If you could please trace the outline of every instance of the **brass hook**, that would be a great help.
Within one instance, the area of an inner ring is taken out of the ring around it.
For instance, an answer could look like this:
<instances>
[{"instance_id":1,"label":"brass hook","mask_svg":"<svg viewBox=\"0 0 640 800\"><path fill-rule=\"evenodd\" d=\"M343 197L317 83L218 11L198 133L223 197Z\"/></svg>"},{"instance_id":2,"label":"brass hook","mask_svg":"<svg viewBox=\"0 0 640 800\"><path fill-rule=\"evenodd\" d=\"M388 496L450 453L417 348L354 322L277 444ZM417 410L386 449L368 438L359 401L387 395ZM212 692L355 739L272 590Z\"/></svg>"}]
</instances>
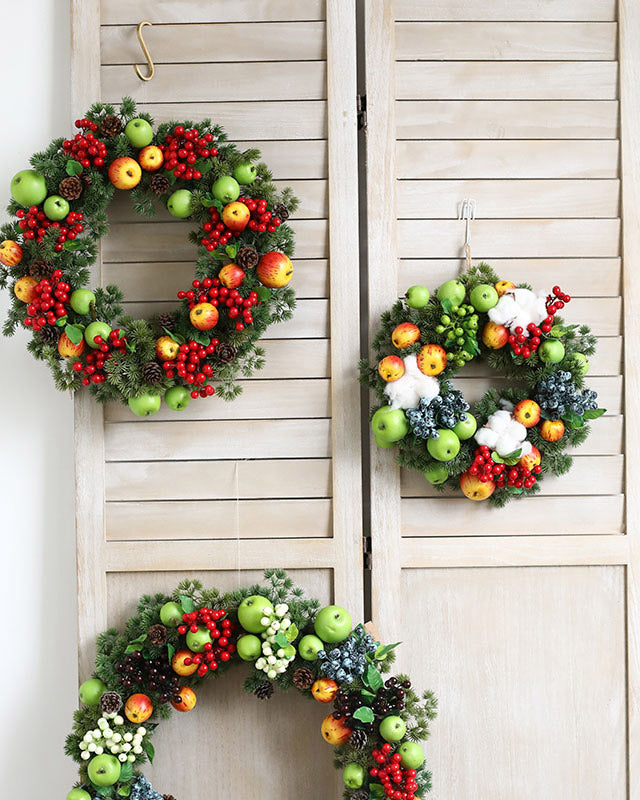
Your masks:
<instances>
[{"instance_id":1,"label":"brass hook","mask_svg":"<svg viewBox=\"0 0 640 800\"><path fill-rule=\"evenodd\" d=\"M148 21L142 21L137 27L137 36L144 55L147 60L148 74L146 77L141 72L139 66L135 63L134 68L139 78L143 81L148 81L152 79L155 71L155 67L150 55L150 53L142 35L142 28L145 26L150 26L153 24Z\"/></svg>"}]
</instances>

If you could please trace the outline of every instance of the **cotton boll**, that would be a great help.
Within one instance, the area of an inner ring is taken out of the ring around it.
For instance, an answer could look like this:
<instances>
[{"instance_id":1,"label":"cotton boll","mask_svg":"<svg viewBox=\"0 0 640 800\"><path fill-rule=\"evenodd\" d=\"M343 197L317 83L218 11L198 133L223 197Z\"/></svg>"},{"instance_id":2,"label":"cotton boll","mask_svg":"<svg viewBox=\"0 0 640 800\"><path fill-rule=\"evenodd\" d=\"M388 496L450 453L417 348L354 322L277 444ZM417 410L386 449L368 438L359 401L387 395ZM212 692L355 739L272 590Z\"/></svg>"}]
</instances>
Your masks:
<instances>
[{"instance_id":1,"label":"cotton boll","mask_svg":"<svg viewBox=\"0 0 640 800\"><path fill-rule=\"evenodd\" d=\"M391 408L397 408L408 409L417 407L421 398L432 399L439 394L440 386L436 377L424 375L417 367L417 359L413 353L404 358L405 372L401 378L396 381L388 383L384 391L389 401Z\"/></svg>"},{"instance_id":2,"label":"cotton boll","mask_svg":"<svg viewBox=\"0 0 640 800\"><path fill-rule=\"evenodd\" d=\"M505 433L515 439L519 441L523 441L526 437L527 433L526 427L516 420L512 418L509 422L505 429Z\"/></svg>"},{"instance_id":3,"label":"cotton boll","mask_svg":"<svg viewBox=\"0 0 640 800\"><path fill-rule=\"evenodd\" d=\"M494 450L497 440L498 442L498 433L485 425L476 432L475 437L477 443L482 446L486 446Z\"/></svg>"},{"instance_id":4,"label":"cotton boll","mask_svg":"<svg viewBox=\"0 0 640 800\"><path fill-rule=\"evenodd\" d=\"M497 305L490 309L488 313L490 319L494 322L505 325L511 330L519 326L526 330L529 324L539 325L547 315L544 294L536 294L528 289L514 289L504 294L500 299Z\"/></svg>"},{"instance_id":5,"label":"cotton boll","mask_svg":"<svg viewBox=\"0 0 640 800\"><path fill-rule=\"evenodd\" d=\"M532 452L532 446L531 442L525 440L525 441L521 442L520 446L521 448L521 456L525 456Z\"/></svg>"},{"instance_id":6,"label":"cotton boll","mask_svg":"<svg viewBox=\"0 0 640 800\"><path fill-rule=\"evenodd\" d=\"M521 446L520 440L503 433L498 439L494 448L499 455L504 457L519 450Z\"/></svg>"},{"instance_id":7,"label":"cotton boll","mask_svg":"<svg viewBox=\"0 0 640 800\"><path fill-rule=\"evenodd\" d=\"M505 293L499 300L497 304L493 308L489 309L488 314L490 320L498 324L506 325L518 312L518 306L513 296L509 293Z\"/></svg>"}]
</instances>

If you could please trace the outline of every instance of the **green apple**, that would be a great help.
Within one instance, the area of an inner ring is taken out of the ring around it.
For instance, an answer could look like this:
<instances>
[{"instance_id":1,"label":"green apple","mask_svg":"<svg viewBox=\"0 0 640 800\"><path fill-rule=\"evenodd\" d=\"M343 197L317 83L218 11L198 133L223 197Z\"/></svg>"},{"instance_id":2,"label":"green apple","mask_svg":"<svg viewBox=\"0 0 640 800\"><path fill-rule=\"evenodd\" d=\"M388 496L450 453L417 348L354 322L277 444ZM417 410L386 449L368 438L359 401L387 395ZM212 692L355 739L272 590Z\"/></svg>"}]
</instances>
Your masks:
<instances>
[{"instance_id":1,"label":"green apple","mask_svg":"<svg viewBox=\"0 0 640 800\"><path fill-rule=\"evenodd\" d=\"M255 635L251 634L247 634L240 637L237 641L237 651L239 656L242 660L252 662L261 656L262 648L262 641Z\"/></svg>"},{"instance_id":2,"label":"green apple","mask_svg":"<svg viewBox=\"0 0 640 800\"><path fill-rule=\"evenodd\" d=\"M378 447L384 449L390 449L394 447L396 443L395 442L391 442L381 439L378 435L374 435L375 442Z\"/></svg>"},{"instance_id":3,"label":"green apple","mask_svg":"<svg viewBox=\"0 0 640 800\"><path fill-rule=\"evenodd\" d=\"M253 184L257 176L256 166L251 163L242 163L235 168L233 175L233 177L238 184L245 185Z\"/></svg>"},{"instance_id":4,"label":"green apple","mask_svg":"<svg viewBox=\"0 0 640 800\"><path fill-rule=\"evenodd\" d=\"M97 343L93 340L98 336L102 337L104 343L106 342L112 329L104 322L97 320L90 323L86 328L84 334L86 343L92 348L96 349L100 347L100 343Z\"/></svg>"},{"instance_id":5,"label":"green apple","mask_svg":"<svg viewBox=\"0 0 640 800\"><path fill-rule=\"evenodd\" d=\"M188 631L186 635L186 646L192 651L198 653L204 652L206 644L213 644L209 630L205 627L200 626L196 632Z\"/></svg>"},{"instance_id":6,"label":"green apple","mask_svg":"<svg viewBox=\"0 0 640 800\"><path fill-rule=\"evenodd\" d=\"M88 792L83 789L79 788L74 788L66 795L66 800L91 800L91 796Z\"/></svg>"},{"instance_id":7,"label":"green apple","mask_svg":"<svg viewBox=\"0 0 640 800\"><path fill-rule=\"evenodd\" d=\"M271 601L266 597L259 595L253 595L244 599L238 607L238 619L242 627L250 633L262 633L268 626L261 622L262 618L273 612L273 607Z\"/></svg>"},{"instance_id":8,"label":"green apple","mask_svg":"<svg viewBox=\"0 0 640 800\"><path fill-rule=\"evenodd\" d=\"M47 194L46 182L43 176L35 170L27 169L19 172L12 178L10 186L11 194L13 198L19 205L27 207L33 205L38 205L46 198Z\"/></svg>"},{"instance_id":9,"label":"green apple","mask_svg":"<svg viewBox=\"0 0 640 800\"><path fill-rule=\"evenodd\" d=\"M51 195L44 201L43 209L46 216L53 221L59 221L65 218L68 214L70 210L69 204L66 199L58 195Z\"/></svg>"},{"instance_id":10,"label":"green apple","mask_svg":"<svg viewBox=\"0 0 640 800\"><path fill-rule=\"evenodd\" d=\"M101 696L107 689L106 685L98 678L92 678L83 682L79 688L79 697L81 702L87 706L98 706Z\"/></svg>"},{"instance_id":11,"label":"green apple","mask_svg":"<svg viewBox=\"0 0 640 800\"><path fill-rule=\"evenodd\" d=\"M153 415L160 409L161 403L161 398L159 395L155 395L148 393L144 393L135 398L131 398L128 400L128 404L131 411L139 417L147 417Z\"/></svg>"},{"instance_id":12,"label":"green apple","mask_svg":"<svg viewBox=\"0 0 640 800\"><path fill-rule=\"evenodd\" d=\"M467 417L463 420L459 420L453 428L453 432L457 435L460 440L466 440L472 437L475 433L477 429L477 422L474 416L468 412L465 412Z\"/></svg>"},{"instance_id":13,"label":"green apple","mask_svg":"<svg viewBox=\"0 0 640 800\"><path fill-rule=\"evenodd\" d=\"M377 441L379 439L388 443L396 442L402 439L409 431L409 425L405 413L402 409L392 409L388 404L378 409L374 414L371 421L371 426Z\"/></svg>"},{"instance_id":14,"label":"green apple","mask_svg":"<svg viewBox=\"0 0 640 800\"><path fill-rule=\"evenodd\" d=\"M319 650L324 650L324 644L321 639L316 636L308 633L307 635L303 636L298 645L298 651L302 659L306 661L317 661Z\"/></svg>"},{"instance_id":15,"label":"green apple","mask_svg":"<svg viewBox=\"0 0 640 800\"><path fill-rule=\"evenodd\" d=\"M77 289L72 292L69 300L71 307L76 313L85 315L90 313L90 309L91 303L95 303L96 298L94 293L87 289Z\"/></svg>"},{"instance_id":16,"label":"green apple","mask_svg":"<svg viewBox=\"0 0 640 800\"><path fill-rule=\"evenodd\" d=\"M91 782L96 786L101 787L110 786L114 784L119 780L121 772L121 765L118 759L114 755L106 754L100 754L92 758L88 764L88 775Z\"/></svg>"},{"instance_id":17,"label":"green apple","mask_svg":"<svg viewBox=\"0 0 640 800\"><path fill-rule=\"evenodd\" d=\"M449 474L446 468L443 464L439 463L437 464L433 464L423 472L424 477L433 485L439 485L444 483L449 478Z\"/></svg>"},{"instance_id":18,"label":"green apple","mask_svg":"<svg viewBox=\"0 0 640 800\"><path fill-rule=\"evenodd\" d=\"M456 457L460 450L460 440L454 431L449 429L438 429L439 437L436 439L428 439L427 444L428 453L435 459L444 462L449 461Z\"/></svg>"},{"instance_id":19,"label":"green apple","mask_svg":"<svg viewBox=\"0 0 640 800\"><path fill-rule=\"evenodd\" d=\"M162 606L160 610L160 618L162 623L166 626L171 627L175 627L181 624L183 620L183 609L179 604L173 601L169 601Z\"/></svg>"},{"instance_id":20,"label":"green apple","mask_svg":"<svg viewBox=\"0 0 640 800\"><path fill-rule=\"evenodd\" d=\"M538 355L541 360L546 363L558 363L563 360L565 353L565 349L563 343L557 339L548 339L541 344L538 350Z\"/></svg>"},{"instance_id":21,"label":"green apple","mask_svg":"<svg viewBox=\"0 0 640 800\"><path fill-rule=\"evenodd\" d=\"M329 605L319 611L315 619L314 625L315 633L323 642L332 643L336 643L342 641L348 637L352 628L352 621L350 615L347 610L342 607L334 605Z\"/></svg>"},{"instance_id":22,"label":"green apple","mask_svg":"<svg viewBox=\"0 0 640 800\"><path fill-rule=\"evenodd\" d=\"M422 766L425 760L425 754L421 746L413 742L408 741L402 743L397 751L401 757L401 763L404 768L417 770Z\"/></svg>"},{"instance_id":23,"label":"green apple","mask_svg":"<svg viewBox=\"0 0 640 800\"><path fill-rule=\"evenodd\" d=\"M391 715L384 718L380 724L379 728L379 732L383 739L389 742L396 742L401 740L404 736L406 732L406 725L402 718L398 716Z\"/></svg>"},{"instance_id":24,"label":"green apple","mask_svg":"<svg viewBox=\"0 0 640 800\"><path fill-rule=\"evenodd\" d=\"M405 295L405 301L407 305L415 309L420 309L426 307L430 298L430 293L427 287L419 285L409 287Z\"/></svg>"},{"instance_id":25,"label":"green apple","mask_svg":"<svg viewBox=\"0 0 640 800\"><path fill-rule=\"evenodd\" d=\"M189 190L185 189L180 189L173 192L169 197L167 201L167 208L174 217L181 218L188 218L193 212L192 200L193 196Z\"/></svg>"},{"instance_id":26,"label":"green apple","mask_svg":"<svg viewBox=\"0 0 640 800\"><path fill-rule=\"evenodd\" d=\"M126 126L124 132L127 138L132 145L137 148L143 148L150 144L153 139L153 129L149 122L140 118L136 118L129 121Z\"/></svg>"},{"instance_id":27,"label":"green apple","mask_svg":"<svg viewBox=\"0 0 640 800\"><path fill-rule=\"evenodd\" d=\"M348 788L357 789L363 786L365 775L365 771L363 767L356 763L347 764L343 772L343 781Z\"/></svg>"},{"instance_id":28,"label":"green apple","mask_svg":"<svg viewBox=\"0 0 640 800\"><path fill-rule=\"evenodd\" d=\"M440 286L437 292L437 297L439 301L449 300L454 305L460 305L465 298L466 290L465 286L458 280L449 280Z\"/></svg>"},{"instance_id":29,"label":"green apple","mask_svg":"<svg viewBox=\"0 0 640 800\"><path fill-rule=\"evenodd\" d=\"M224 203L236 201L240 194L240 187L238 181L234 178L230 176L222 176L216 180L212 187L212 193L215 198Z\"/></svg>"},{"instance_id":30,"label":"green apple","mask_svg":"<svg viewBox=\"0 0 640 800\"><path fill-rule=\"evenodd\" d=\"M588 360L584 353L579 352L571 353L572 364L576 370L580 375L584 375L588 373L590 365Z\"/></svg>"},{"instance_id":31,"label":"green apple","mask_svg":"<svg viewBox=\"0 0 640 800\"><path fill-rule=\"evenodd\" d=\"M185 386L177 385L167 390L164 396L164 399L167 406L173 410L180 410L186 408L190 401L190 395L189 391Z\"/></svg>"},{"instance_id":32,"label":"green apple","mask_svg":"<svg viewBox=\"0 0 640 800\"><path fill-rule=\"evenodd\" d=\"M470 302L477 312L486 312L492 308L498 303L499 297L495 288L489 284L479 284L470 292Z\"/></svg>"}]
</instances>

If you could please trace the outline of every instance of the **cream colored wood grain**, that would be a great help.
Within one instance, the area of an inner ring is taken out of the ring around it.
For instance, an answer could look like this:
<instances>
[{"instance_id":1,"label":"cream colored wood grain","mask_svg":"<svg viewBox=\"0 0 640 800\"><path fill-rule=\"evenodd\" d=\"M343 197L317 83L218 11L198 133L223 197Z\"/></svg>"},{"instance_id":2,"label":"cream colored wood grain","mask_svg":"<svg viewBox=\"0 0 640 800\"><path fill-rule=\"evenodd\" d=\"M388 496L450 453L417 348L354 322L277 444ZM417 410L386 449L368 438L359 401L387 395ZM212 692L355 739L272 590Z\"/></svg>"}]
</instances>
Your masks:
<instances>
[{"instance_id":1,"label":"cream colored wood grain","mask_svg":"<svg viewBox=\"0 0 640 800\"><path fill-rule=\"evenodd\" d=\"M217 0L214 4L200 0L180 0L179 4L170 0L139 0L134 6L127 0L109 0L101 4L101 24L106 25L136 24L142 19L150 20L153 24L186 23L232 23L241 22L252 23L261 21L272 22L292 20L323 20L325 16L325 0L305 0L304 4L296 0L260 0L260 4L252 0Z\"/></svg>"},{"instance_id":2,"label":"cream colored wood grain","mask_svg":"<svg viewBox=\"0 0 640 800\"><path fill-rule=\"evenodd\" d=\"M330 376L330 363L329 344L326 339L316 339L311 341L300 339L279 340L269 339L261 339L259 345L265 352L265 363L264 368L255 374L255 379L282 378L314 378Z\"/></svg>"},{"instance_id":3,"label":"cream colored wood grain","mask_svg":"<svg viewBox=\"0 0 640 800\"><path fill-rule=\"evenodd\" d=\"M467 0L395 0L395 16L396 20L415 21L425 20L490 21L502 21L506 20L535 22L540 21L615 21L617 0L494 0L489 4L480 4L472 3Z\"/></svg>"}]
</instances>

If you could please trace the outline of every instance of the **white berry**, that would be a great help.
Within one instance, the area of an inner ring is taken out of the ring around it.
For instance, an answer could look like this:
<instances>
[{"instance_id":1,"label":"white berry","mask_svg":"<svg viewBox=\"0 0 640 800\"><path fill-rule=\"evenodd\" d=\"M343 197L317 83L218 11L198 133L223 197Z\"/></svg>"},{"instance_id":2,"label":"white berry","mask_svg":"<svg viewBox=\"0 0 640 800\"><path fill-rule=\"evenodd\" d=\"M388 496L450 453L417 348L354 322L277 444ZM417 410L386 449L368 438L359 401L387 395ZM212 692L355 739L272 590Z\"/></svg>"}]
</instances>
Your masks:
<instances>
[{"instance_id":1,"label":"white berry","mask_svg":"<svg viewBox=\"0 0 640 800\"><path fill-rule=\"evenodd\" d=\"M90 752L95 752L96 750L96 744L93 742L92 742L88 744L87 750Z\"/></svg>"},{"instance_id":2,"label":"white berry","mask_svg":"<svg viewBox=\"0 0 640 800\"><path fill-rule=\"evenodd\" d=\"M140 726L137 730L137 733L143 736L145 735L147 731L146 730L144 727Z\"/></svg>"},{"instance_id":3,"label":"white berry","mask_svg":"<svg viewBox=\"0 0 640 800\"><path fill-rule=\"evenodd\" d=\"M130 732L126 732L123 736L124 741L127 742L131 742L133 738L133 736Z\"/></svg>"},{"instance_id":4,"label":"white berry","mask_svg":"<svg viewBox=\"0 0 640 800\"><path fill-rule=\"evenodd\" d=\"M275 670L274 669L270 669L267 674L269 678L273 679L274 678L275 678L277 674Z\"/></svg>"},{"instance_id":5,"label":"white berry","mask_svg":"<svg viewBox=\"0 0 640 800\"><path fill-rule=\"evenodd\" d=\"M103 747L101 746L96 746L95 751L96 755L99 755L103 753L104 751Z\"/></svg>"},{"instance_id":6,"label":"white berry","mask_svg":"<svg viewBox=\"0 0 640 800\"><path fill-rule=\"evenodd\" d=\"M132 746L131 745L130 743L124 743L122 746L122 751L124 752L128 752L130 751Z\"/></svg>"},{"instance_id":7,"label":"white berry","mask_svg":"<svg viewBox=\"0 0 640 800\"><path fill-rule=\"evenodd\" d=\"M116 715L113 720L116 726L120 726L124 724L124 718L120 715Z\"/></svg>"},{"instance_id":8,"label":"white berry","mask_svg":"<svg viewBox=\"0 0 640 800\"><path fill-rule=\"evenodd\" d=\"M113 742L118 743L122 740L122 738L121 734L117 733L116 733L111 737L113 741Z\"/></svg>"},{"instance_id":9,"label":"white berry","mask_svg":"<svg viewBox=\"0 0 640 800\"><path fill-rule=\"evenodd\" d=\"M139 745L135 745L132 752L137 755L137 754L141 754L143 751L142 747Z\"/></svg>"},{"instance_id":10,"label":"white berry","mask_svg":"<svg viewBox=\"0 0 640 800\"><path fill-rule=\"evenodd\" d=\"M131 754L130 753L127 757L127 760L132 763L134 763L136 759L135 760L135 755Z\"/></svg>"},{"instance_id":11,"label":"white berry","mask_svg":"<svg viewBox=\"0 0 640 800\"><path fill-rule=\"evenodd\" d=\"M83 760L87 760L91 758L91 754L87 751L84 751L81 753L81 757Z\"/></svg>"},{"instance_id":12,"label":"white berry","mask_svg":"<svg viewBox=\"0 0 640 800\"><path fill-rule=\"evenodd\" d=\"M119 761L124 763L125 762L127 761L127 756L125 753L121 753L118 757Z\"/></svg>"}]
</instances>

